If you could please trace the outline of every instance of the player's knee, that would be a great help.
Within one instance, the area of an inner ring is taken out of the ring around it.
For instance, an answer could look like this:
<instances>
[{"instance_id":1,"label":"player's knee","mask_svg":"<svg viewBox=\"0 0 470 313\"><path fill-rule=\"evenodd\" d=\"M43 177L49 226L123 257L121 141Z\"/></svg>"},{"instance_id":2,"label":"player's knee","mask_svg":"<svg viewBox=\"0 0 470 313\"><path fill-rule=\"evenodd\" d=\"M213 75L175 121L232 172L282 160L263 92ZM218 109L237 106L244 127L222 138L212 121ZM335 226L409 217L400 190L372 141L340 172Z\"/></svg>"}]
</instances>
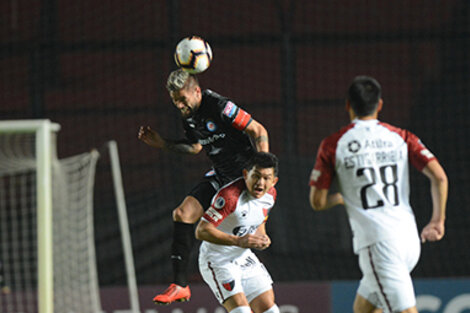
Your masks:
<instances>
[{"instance_id":1,"label":"player's knee","mask_svg":"<svg viewBox=\"0 0 470 313\"><path fill-rule=\"evenodd\" d=\"M368 304L366 305L360 301L358 301L356 300L353 305L353 312L356 313L382 313L382 310L373 306Z\"/></svg>"},{"instance_id":2,"label":"player's knee","mask_svg":"<svg viewBox=\"0 0 470 313\"><path fill-rule=\"evenodd\" d=\"M248 306L241 306L237 307L231 310L229 313L250 313L252 312L250 307Z\"/></svg>"},{"instance_id":3,"label":"player's knee","mask_svg":"<svg viewBox=\"0 0 470 313\"><path fill-rule=\"evenodd\" d=\"M174 209L173 212L173 221L178 222L193 224L197 222L200 218L202 215L202 210L197 210L199 209L186 205L181 205Z\"/></svg>"},{"instance_id":4,"label":"player's knee","mask_svg":"<svg viewBox=\"0 0 470 313\"><path fill-rule=\"evenodd\" d=\"M280 313L279 307L278 307L275 303L272 307L262 313Z\"/></svg>"},{"instance_id":5,"label":"player's knee","mask_svg":"<svg viewBox=\"0 0 470 313\"><path fill-rule=\"evenodd\" d=\"M360 304L359 302L358 304L357 298L355 302L354 300L353 307L353 313L362 313L362 309L363 309L361 305Z\"/></svg>"},{"instance_id":6,"label":"player's knee","mask_svg":"<svg viewBox=\"0 0 470 313\"><path fill-rule=\"evenodd\" d=\"M184 212L181 207L176 207L178 208L174 209L172 213L173 221L179 222L183 222L184 218Z\"/></svg>"},{"instance_id":7,"label":"player's knee","mask_svg":"<svg viewBox=\"0 0 470 313\"><path fill-rule=\"evenodd\" d=\"M356 297L353 304L353 313L363 313L367 312L369 313L371 312L373 307L366 301L366 299L359 295L359 292L356 296Z\"/></svg>"}]
</instances>

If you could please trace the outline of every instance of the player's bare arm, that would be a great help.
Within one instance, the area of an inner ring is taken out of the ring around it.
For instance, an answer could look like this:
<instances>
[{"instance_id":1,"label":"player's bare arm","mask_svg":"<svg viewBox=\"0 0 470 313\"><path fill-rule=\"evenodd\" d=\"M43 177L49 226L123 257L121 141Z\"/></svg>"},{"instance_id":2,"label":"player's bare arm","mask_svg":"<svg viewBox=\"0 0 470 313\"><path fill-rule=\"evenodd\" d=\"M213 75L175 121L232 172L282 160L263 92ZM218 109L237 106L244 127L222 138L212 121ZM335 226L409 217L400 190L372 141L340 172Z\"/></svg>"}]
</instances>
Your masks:
<instances>
[{"instance_id":1,"label":"player's bare arm","mask_svg":"<svg viewBox=\"0 0 470 313\"><path fill-rule=\"evenodd\" d=\"M431 220L423 229L421 233L421 239L423 243L427 241L438 241L444 236L445 230L444 222L445 222L446 205L448 193L448 181L447 176L444 170L437 160L432 160L424 168L422 172L428 177L431 183L431 192L433 207L433 211Z\"/></svg>"},{"instance_id":2,"label":"player's bare arm","mask_svg":"<svg viewBox=\"0 0 470 313\"><path fill-rule=\"evenodd\" d=\"M139 128L138 137L139 139L148 145L155 148L163 149L174 152L178 153L187 154L195 154L199 153L202 149L202 145L198 143L194 143L192 144L188 143L183 140L179 141L174 141L162 138L159 133L154 130L148 126L142 126Z\"/></svg>"},{"instance_id":3,"label":"player's bare arm","mask_svg":"<svg viewBox=\"0 0 470 313\"><path fill-rule=\"evenodd\" d=\"M314 186L312 186L310 190L310 194L309 198L311 207L316 211L326 210L337 205L343 205L344 201L342 195L339 193L328 194L329 189L319 189Z\"/></svg>"},{"instance_id":4,"label":"player's bare arm","mask_svg":"<svg viewBox=\"0 0 470 313\"><path fill-rule=\"evenodd\" d=\"M225 233L219 230L212 224L201 219L197 226L195 231L195 235L196 239L205 241L217 244L226 245L237 245L238 239L236 236Z\"/></svg>"},{"instance_id":5,"label":"player's bare arm","mask_svg":"<svg viewBox=\"0 0 470 313\"><path fill-rule=\"evenodd\" d=\"M265 236L247 234L247 235L240 237L228 234L223 232L219 230L213 225L203 220L201 220L196 228L195 235L198 240L202 240L216 244L225 245L233 245L238 246L244 248L251 248L260 249L266 245L267 239Z\"/></svg>"},{"instance_id":6,"label":"player's bare arm","mask_svg":"<svg viewBox=\"0 0 470 313\"><path fill-rule=\"evenodd\" d=\"M253 119L250 123L246 128L245 131L254 141L256 145L257 151L262 152L269 152L269 140L268 133L265 127L261 124L255 120Z\"/></svg>"}]
</instances>

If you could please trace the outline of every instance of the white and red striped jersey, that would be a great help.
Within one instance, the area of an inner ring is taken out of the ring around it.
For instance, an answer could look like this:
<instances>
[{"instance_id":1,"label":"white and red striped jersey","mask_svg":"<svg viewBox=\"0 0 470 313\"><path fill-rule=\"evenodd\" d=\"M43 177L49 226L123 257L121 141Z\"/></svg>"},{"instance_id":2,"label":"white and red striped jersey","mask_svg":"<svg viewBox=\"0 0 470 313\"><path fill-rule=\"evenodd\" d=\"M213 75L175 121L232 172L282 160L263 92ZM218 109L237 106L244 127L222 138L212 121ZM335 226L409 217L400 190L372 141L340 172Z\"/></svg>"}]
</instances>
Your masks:
<instances>
[{"instance_id":1,"label":"white and red striped jersey","mask_svg":"<svg viewBox=\"0 0 470 313\"><path fill-rule=\"evenodd\" d=\"M203 215L202 219L216 226L218 230L237 236L243 236L247 234L254 234L259 226L266 221L270 210L274 205L276 198L276 189L273 187L260 198L256 198L250 195L247 189L243 178L240 178L228 184L220 189L213 198L209 209ZM200 249L200 256L215 264L222 264L230 261L240 256L250 249L234 246L214 244L203 240Z\"/></svg>"},{"instance_id":2,"label":"white and red striped jersey","mask_svg":"<svg viewBox=\"0 0 470 313\"><path fill-rule=\"evenodd\" d=\"M354 252L373 243L390 238L418 236L416 222L409 201L410 186L409 181L409 163L421 171L429 161L435 159L434 155L423 145L417 136L410 132L376 120L360 120L356 119L352 123L326 138L321 143L310 179L310 185L320 189L329 189L334 178L337 177L339 190L343 196L353 235Z\"/></svg>"}]
</instances>

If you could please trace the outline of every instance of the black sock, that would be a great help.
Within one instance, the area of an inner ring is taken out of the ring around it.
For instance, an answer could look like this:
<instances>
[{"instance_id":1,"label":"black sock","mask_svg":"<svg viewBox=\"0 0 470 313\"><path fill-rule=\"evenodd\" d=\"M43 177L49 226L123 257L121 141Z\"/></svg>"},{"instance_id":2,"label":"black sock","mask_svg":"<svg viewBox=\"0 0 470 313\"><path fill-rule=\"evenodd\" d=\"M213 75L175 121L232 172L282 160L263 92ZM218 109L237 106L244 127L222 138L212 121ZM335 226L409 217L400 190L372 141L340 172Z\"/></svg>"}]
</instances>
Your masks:
<instances>
[{"instance_id":1,"label":"black sock","mask_svg":"<svg viewBox=\"0 0 470 313\"><path fill-rule=\"evenodd\" d=\"M173 268L174 279L174 283L184 287L187 285L187 272L189 257L192 248L192 244L194 237L193 224L188 224L180 222L174 222L173 241L171 251L171 257Z\"/></svg>"}]
</instances>

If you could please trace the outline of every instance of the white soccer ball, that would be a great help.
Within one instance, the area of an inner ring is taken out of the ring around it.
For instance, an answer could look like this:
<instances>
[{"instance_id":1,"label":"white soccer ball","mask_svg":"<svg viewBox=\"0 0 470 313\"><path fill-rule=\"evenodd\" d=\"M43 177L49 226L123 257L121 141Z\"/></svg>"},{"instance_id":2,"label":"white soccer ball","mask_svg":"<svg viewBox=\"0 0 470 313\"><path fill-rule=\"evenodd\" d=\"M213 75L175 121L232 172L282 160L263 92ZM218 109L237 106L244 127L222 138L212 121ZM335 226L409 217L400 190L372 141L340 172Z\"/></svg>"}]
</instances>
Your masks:
<instances>
[{"instance_id":1,"label":"white soccer ball","mask_svg":"<svg viewBox=\"0 0 470 313\"><path fill-rule=\"evenodd\" d=\"M207 42L200 37L196 36L190 36L181 40L177 45L175 50L174 57L176 64L182 69L192 74L202 73L204 71L210 66L213 57L211 48Z\"/></svg>"}]
</instances>

